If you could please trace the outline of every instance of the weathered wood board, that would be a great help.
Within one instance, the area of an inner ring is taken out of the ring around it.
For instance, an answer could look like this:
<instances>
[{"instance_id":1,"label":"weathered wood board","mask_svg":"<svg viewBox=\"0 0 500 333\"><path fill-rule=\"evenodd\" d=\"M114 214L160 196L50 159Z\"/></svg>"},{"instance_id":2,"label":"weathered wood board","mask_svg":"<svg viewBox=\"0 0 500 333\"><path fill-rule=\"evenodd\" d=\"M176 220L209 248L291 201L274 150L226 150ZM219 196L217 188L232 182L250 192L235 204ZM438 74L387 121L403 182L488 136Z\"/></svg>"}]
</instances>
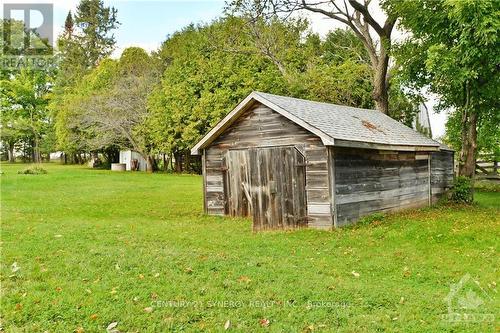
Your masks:
<instances>
[{"instance_id":1,"label":"weathered wood board","mask_svg":"<svg viewBox=\"0 0 500 333\"><path fill-rule=\"evenodd\" d=\"M431 155L431 185L432 201L433 203L437 202L446 191L452 188L454 179L454 151L443 151L438 152L433 152Z\"/></svg>"},{"instance_id":2,"label":"weathered wood board","mask_svg":"<svg viewBox=\"0 0 500 333\"><path fill-rule=\"evenodd\" d=\"M424 206L429 204L430 189L429 172L429 161L426 153L369 150L365 149L331 148L333 152L335 178L334 182L335 190L335 202L337 210L337 227L351 223L363 216L378 212L391 211Z\"/></svg>"},{"instance_id":3,"label":"weathered wood board","mask_svg":"<svg viewBox=\"0 0 500 333\"><path fill-rule=\"evenodd\" d=\"M225 180L228 184L226 194L229 214L233 216L253 216L253 230L272 229L288 229L307 226L307 218L305 182L305 158L295 147L282 147L254 148L245 149L229 150L226 159L227 171Z\"/></svg>"}]
</instances>

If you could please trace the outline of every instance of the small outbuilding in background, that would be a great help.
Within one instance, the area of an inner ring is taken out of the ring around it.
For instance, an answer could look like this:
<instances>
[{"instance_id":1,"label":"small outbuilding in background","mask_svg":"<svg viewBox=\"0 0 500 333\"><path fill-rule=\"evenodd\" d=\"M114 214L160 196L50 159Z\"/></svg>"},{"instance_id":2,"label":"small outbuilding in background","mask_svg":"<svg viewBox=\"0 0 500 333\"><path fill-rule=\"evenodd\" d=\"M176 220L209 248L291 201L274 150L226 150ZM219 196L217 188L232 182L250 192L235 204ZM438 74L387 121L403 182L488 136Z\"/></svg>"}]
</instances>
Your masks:
<instances>
[{"instance_id":1,"label":"small outbuilding in background","mask_svg":"<svg viewBox=\"0 0 500 333\"><path fill-rule=\"evenodd\" d=\"M252 216L254 229L283 229L299 227L329 228L342 226L354 222L362 216L374 213L426 206L437 200L453 183L453 151L382 113L377 111L303 100L257 92L253 92L211 130L192 150L192 154L201 154L204 180L204 208L206 213L215 215Z\"/></svg>"},{"instance_id":2,"label":"small outbuilding in background","mask_svg":"<svg viewBox=\"0 0 500 333\"><path fill-rule=\"evenodd\" d=\"M121 150L119 154L119 163L121 164L125 164L126 166L126 170L129 171L146 171L147 167L147 162L138 152L130 150Z\"/></svg>"}]
</instances>

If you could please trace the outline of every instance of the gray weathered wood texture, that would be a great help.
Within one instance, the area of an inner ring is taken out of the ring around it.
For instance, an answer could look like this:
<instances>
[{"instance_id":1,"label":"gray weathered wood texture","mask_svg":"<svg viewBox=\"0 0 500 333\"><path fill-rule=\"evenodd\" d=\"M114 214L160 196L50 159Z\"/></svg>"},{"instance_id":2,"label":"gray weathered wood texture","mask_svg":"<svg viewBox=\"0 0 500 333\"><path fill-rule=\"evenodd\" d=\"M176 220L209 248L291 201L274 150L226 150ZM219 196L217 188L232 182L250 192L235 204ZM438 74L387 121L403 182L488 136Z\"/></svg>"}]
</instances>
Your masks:
<instances>
[{"instance_id":1,"label":"gray weathered wood texture","mask_svg":"<svg viewBox=\"0 0 500 333\"><path fill-rule=\"evenodd\" d=\"M226 161L227 171L224 176L224 182L228 184L225 188L227 206L230 216L252 216L254 230L271 229L288 229L307 226L306 194L305 187L305 158L296 148L287 146L281 147L250 148L246 149L229 150L226 155Z\"/></svg>"},{"instance_id":2,"label":"gray weathered wood texture","mask_svg":"<svg viewBox=\"0 0 500 333\"><path fill-rule=\"evenodd\" d=\"M302 153L306 161L305 171L306 175L306 194L308 225L315 227L331 227L333 223L329 186L327 150L318 137L260 103L257 103L247 111L208 147L205 150L205 163L204 175L206 179L206 213L211 214L222 215L227 213L239 215L244 213L243 207L238 207L234 212L229 212L229 207L224 190L224 176L227 172L227 155L230 150L264 147L294 146Z\"/></svg>"},{"instance_id":3,"label":"gray weathered wood texture","mask_svg":"<svg viewBox=\"0 0 500 333\"><path fill-rule=\"evenodd\" d=\"M442 195L453 186L454 174L454 151L447 151L443 150L443 151L431 153L431 185L432 201L433 203L437 202Z\"/></svg>"},{"instance_id":4,"label":"gray weathered wood texture","mask_svg":"<svg viewBox=\"0 0 500 333\"><path fill-rule=\"evenodd\" d=\"M407 208L421 207L429 204L429 183L428 154L416 152L379 151L375 150L331 147L334 160L335 185L336 227L351 223L363 216L378 212L392 211Z\"/></svg>"}]
</instances>

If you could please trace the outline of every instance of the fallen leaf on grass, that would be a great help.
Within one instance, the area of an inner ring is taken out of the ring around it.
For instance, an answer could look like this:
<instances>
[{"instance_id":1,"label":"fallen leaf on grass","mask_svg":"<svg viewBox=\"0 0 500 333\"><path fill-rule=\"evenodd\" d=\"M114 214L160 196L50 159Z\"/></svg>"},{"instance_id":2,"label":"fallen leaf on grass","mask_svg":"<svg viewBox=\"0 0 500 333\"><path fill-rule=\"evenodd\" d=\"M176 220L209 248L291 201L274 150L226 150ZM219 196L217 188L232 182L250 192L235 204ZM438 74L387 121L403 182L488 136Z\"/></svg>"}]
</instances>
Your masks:
<instances>
[{"instance_id":1,"label":"fallen leaf on grass","mask_svg":"<svg viewBox=\"0 0 500 333\"><path fill-rule=\"evenodd\" d=\"M151 307L148 307L144 308L144 310L146 313L150 313L153 312L153 308Z\"/></svg>"},{"instance_id":2,"label":"fallen leaf on grass","mask_svg":"<svg viewBox=\"0 0 500 333\"><path fill-rule=\"evenodd\" d=\"M304 332L313 332L315 330L315 326L312 324L308 326L304 329Z\"/></svg>"},{"instance_id":3,"label":"fallen leaf on grass","mask_svg":"<svg viewBox=\"0 0 500 333\"><path fill-rule=\"evenodd\" d=\"M351 273L355 278L359 278L360 276L360 274L354 271L351 272Z\"/></svg>"},{"instance_id":4,"label":"fallen leaf on grass","mask_svg":"<svg viewBox=\"0 0 500 333\"><path fill-rule=\"evenodd\" d=\"M107 327L106 330L108 333L116 333L119 331L116 328L118 324L118 322L114 322L110 323Z\"/></svg>"},{"instance_id":5,"label":"fallen leaf on grass","mask_svg":"<svg viewBox=\"0 0 500 333\"><path fill-rule=\"evenodd\" d=\"M84 327L79 327L74 331L77 333L84 333L85 332L83 328Z\"/></svg>"},{"instance_id":6,"label":"fallen leaf on grass","mask_svg":"<svg viewBox=\"0 0 500 333\"><path fill-rule=\"evenodd\" d=\"M22 310L23 306L21 303L17 303L15 307L16 310Z\"/></svg>"},{"instance_id":7,"label":"fallen leaf on grass","mask_svg":"<svg viewBox=\"0 0 500 333\"><path fill-rule=\"evenodd\" d=\"M139 279L144 279L144 275L143 274L139 274Z\"/></svg>"},{"instance_id":8,"label":"fallen leaf on grass","mask_svg":"<svg viewBox=\"0 0 500 333\"><path fill-rule=\"evenodd\" d=\"M227 320L224 326L224 329L227 330L230 328L231 324L230 320Z\"/></svg>"},{"instance_id":9,"label":"fallen leaf on grass","mask_svg":"<svg viewBox=\"0 0 500 333\"><path fill-rule=\"evenodd\" d=\"M247 276L241 276L238 278L238 282L242 282L247 283L251 282L251 279Z\"/></svg>"},{"instance_id":10,"label":"fallen leaf on grass","mask_svg":"<svg viewBox=\"0 0 500 333\"><path fill-rule=\"evenodd\" d=\"M96 314L92 314L90 317L91 320L96 320L98 317L98 315Z\"/></svg>"},{"instance_id":11,"label":"fallen leaf on grass","mask_svg":"<svg viewBox=\"0 0 500 333\"><path fill-rule=\"evenodd\" d=\"M20 266L18 266L17 262L15 262L11 265L11 269L13 273L15 273L20 270Z\"/></svg>"},{"instance_id":12,"label":"fallen leaf on grass","mask_svg":"<svg viewBox=\"0 0 500 333\"><path fill-rule=\"evenodd\" d=\"M270 322L268 319L264 318L259 320L259 324L264 327L265 327L269 326Z\"/></svg>"},{"instance_id":13,"label":"fallen leaf on grass","mask_svg":"<svg viewBox=\"0 0 500 333\"><path fill-rule=\"evenodd\" d=\"M157 273L153 276L156 278L160 276L160 273Z\"/></svg>"}]
</instances>

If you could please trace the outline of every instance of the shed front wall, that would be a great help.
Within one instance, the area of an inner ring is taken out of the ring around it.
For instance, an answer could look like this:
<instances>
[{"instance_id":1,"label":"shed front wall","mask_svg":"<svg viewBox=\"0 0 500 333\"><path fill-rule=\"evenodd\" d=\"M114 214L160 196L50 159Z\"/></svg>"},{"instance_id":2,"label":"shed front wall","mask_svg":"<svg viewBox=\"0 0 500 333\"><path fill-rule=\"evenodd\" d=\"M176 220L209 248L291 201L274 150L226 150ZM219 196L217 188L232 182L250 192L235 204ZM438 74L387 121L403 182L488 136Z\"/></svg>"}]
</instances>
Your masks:
<instances>
[{"instance_id":1,"label":"shed front wall","mask_svg":"<svg viewBox=\"0 0 500 333\"><path fill-rule=\"evenodd\" d=\"M333 224L332 207L329 188L329 173L327 148L323 145L319 137L311 133L264 105L257 103L242 115L221 135L203 151L205 206L206 213L213 215L224 215L226 211L226 202L224 193L223 172L223 159L229 149L241 149L258 147L295 146L304 156L306 160L306 191L308 226L320 228L331 228Z\"/></svg>"},{"instance_id":2,"label":"shed front wall","mask_svg":"<svg viewBox=\"0 0 500 333\"><path fill-rule=\"evenodd\" d=\"M361 217L378 212L392 211L407 208L414 208L429 205L430 200L429 153L413 152L382 151L367 149L335 148L331 147L331 154L334 161L333 165L335 177L332 185L335 189L334 200L336 204L336 226L341 226L354 222Z\"/></svg>"}]
</instances>

